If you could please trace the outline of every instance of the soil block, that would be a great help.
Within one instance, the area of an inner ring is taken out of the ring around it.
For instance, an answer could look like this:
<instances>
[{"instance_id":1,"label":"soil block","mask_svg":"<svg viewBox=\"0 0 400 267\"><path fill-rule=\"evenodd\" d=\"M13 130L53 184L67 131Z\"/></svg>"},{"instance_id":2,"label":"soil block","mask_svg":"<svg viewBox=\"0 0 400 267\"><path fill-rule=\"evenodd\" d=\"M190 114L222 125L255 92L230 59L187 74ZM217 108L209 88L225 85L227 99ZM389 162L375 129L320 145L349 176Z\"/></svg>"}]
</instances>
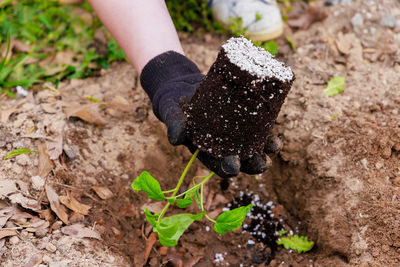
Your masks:
<instances>
[{"instance_id":1,"label":"soil block","mask_svg":"<svg viewBox=\"0 0 400 267\"><path fill-rule=\"evenodd\" d=\"M238 155L241 160L250 158L256 153L262 154L269 133L274 124L281 107L290 89L295 77L291 69L273 58L271 54L262 48L254 46L252 42L242 37L229 39L222 47L217 58L205 78L197 89L190 103L182 108L187 118L187 136L199 149L219 158L231 155Z\"/></svg>"}]
</instances>

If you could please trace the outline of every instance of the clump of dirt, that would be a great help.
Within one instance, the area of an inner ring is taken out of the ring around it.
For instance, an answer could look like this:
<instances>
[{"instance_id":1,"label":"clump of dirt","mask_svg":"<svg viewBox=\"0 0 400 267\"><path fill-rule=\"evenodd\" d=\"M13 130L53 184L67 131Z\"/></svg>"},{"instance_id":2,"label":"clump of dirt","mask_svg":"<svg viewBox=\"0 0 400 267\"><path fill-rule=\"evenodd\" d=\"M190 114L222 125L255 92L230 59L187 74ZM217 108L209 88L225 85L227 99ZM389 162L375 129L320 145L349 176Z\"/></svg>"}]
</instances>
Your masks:
<instances>
[{"instance_id":1,"label":"clump of dirt","mask_svg":"<svg viewBox=\"0 0 400 267\"><path fill-rule=\"evenodd\" d=\"M222 47L215 62L210 69L206 77L196 91L189 105L184 107L184 111L187 117L187 136L199 149L219 158L232 155L237 155L243 160L252 157L255 153L262 154L269 131L273 126L286 96L294 80L294 76L290 68L277 61L265 49L256 47L247 38L230 38Z\"/></svg>"}]
</instances>

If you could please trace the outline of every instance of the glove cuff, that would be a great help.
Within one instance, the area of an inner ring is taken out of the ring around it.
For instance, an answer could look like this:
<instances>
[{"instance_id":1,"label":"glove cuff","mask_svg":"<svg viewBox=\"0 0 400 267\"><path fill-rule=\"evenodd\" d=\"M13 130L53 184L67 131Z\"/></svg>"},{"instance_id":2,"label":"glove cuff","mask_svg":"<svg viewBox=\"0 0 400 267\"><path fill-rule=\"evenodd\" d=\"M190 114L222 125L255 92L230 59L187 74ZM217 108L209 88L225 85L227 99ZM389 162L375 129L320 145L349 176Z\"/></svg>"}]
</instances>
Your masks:
<instances>
[{"instance_id":1,"label":"glove cuff","mask_svg":"<svg viewBox=\"0 0 400 267\"><path fill-rule=\"evenodd\" d=\"M140 81L143 88L149 97L152 102L155 94L162 84L184 76L196 73L200 73L200 71L196 65L193 62L183 55L174 51L167 51L155 57L146 64L142 71L140 77Z\"/></svg>"}]
</instances>

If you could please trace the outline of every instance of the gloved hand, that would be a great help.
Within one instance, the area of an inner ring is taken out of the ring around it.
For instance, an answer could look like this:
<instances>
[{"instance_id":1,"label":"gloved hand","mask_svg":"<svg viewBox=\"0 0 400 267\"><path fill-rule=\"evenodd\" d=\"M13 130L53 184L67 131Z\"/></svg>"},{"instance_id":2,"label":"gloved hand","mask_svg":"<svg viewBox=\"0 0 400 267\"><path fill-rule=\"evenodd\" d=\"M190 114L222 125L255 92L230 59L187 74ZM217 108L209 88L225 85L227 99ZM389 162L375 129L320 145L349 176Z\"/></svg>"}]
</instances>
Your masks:
<instances>
[{"instance_id":1,"label":"gloved hand","mask_svg":"<svg viewBox=\"0 0 400 267\"><path fill-rule=\"evenodd\" d=\"M193 154L197 148L185 137L186 118L182 111L181 107L185 104L189 103L197 88L205 76L201 73L195 64L183 55L173 51L168 51L151 59L143 69L140 78L142 86L148 95L152 103L154 113L158 119L164 123L167 127L169 142L173 145L186 145ZM256 154L251 158L240 162L239 156L230 156L220 159L211 156L206 153L201 151L197 157L206 167L221 177L226 178L236 176L241 171L250 174L257 174L266 171L270 166L272 162L270 158L265 154L261 155ZM281 141L276 137L270 136L267 140L264 153L274 153L280 150L281 146Z\"/></svg>"}]
</instances>

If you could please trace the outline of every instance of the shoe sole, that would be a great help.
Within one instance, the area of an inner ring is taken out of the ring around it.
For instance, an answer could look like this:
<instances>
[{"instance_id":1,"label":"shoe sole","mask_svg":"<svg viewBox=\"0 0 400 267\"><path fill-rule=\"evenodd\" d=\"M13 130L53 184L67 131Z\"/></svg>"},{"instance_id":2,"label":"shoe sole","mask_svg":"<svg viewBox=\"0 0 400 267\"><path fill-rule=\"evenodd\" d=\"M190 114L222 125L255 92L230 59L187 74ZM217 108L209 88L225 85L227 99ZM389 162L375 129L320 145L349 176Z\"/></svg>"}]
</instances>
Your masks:
<instances>
[{"instance_id":1,"label":"shoe sole","mask_svg":"<svg viewBox=\"0 0 400 267\"><path fill-rule=\"evenodd\" d=\"M273 29L269 29L265 31L255 32L249 32L245 34L246 36L254 42L259 42L268 41L276 38L283 34L283 24L282 22L279 26Z\"/></svg>"}]
</instances>

